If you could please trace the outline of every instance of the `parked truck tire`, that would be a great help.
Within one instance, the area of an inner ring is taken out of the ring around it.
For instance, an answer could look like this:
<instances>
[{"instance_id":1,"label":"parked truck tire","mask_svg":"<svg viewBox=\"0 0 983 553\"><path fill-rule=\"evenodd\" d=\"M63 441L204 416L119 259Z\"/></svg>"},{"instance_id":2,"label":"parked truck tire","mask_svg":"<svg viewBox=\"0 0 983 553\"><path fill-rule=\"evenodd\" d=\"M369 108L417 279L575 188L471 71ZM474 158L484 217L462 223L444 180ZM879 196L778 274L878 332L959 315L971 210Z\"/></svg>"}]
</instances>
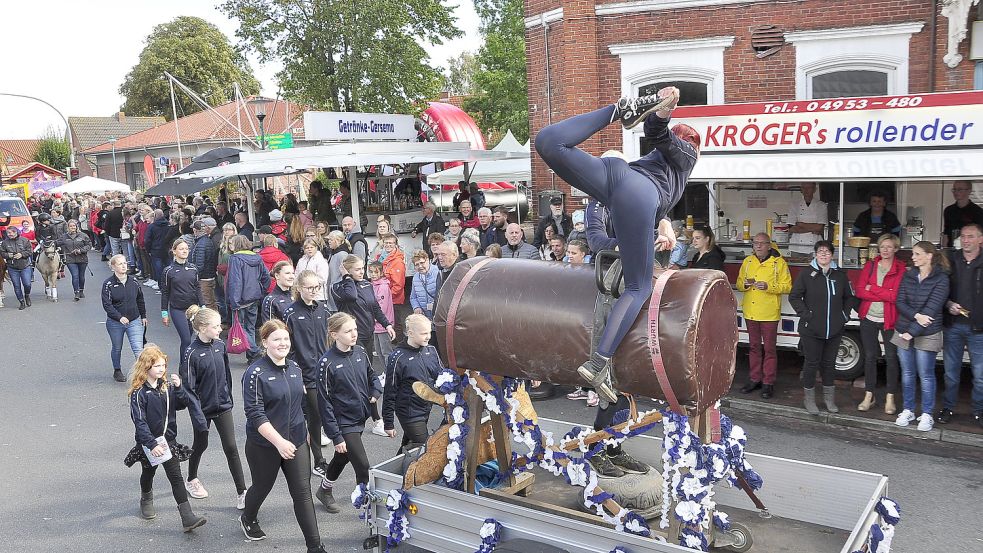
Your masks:
<instances>
[{"instance_id":1,"label":"parked truck tire","mask_svg":"<svg viewBox=\"0 0 983 553\"><path fill-rule=\"evenodd\" d=\"M839 380L853 380L864 375L864 349L858 330L849 330L843 333L837 357L836 364L835 378Z\"/></svg>"}]
</instances>

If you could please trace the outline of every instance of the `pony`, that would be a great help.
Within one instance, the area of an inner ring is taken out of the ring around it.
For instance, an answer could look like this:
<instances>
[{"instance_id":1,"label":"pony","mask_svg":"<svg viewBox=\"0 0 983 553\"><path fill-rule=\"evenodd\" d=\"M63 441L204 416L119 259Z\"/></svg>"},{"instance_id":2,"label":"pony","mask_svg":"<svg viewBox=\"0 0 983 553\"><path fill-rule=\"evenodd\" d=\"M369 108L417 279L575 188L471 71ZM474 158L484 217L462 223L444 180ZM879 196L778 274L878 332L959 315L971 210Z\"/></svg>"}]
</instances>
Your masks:
<instances>
[{"instance_id":1,"label":"pony","mask_svg":"<svg viewBox=\"0 0 983 553\"><path fill-rule=\"evenodd\" d=\"M42 279L45 285L45 294L52 302L58 302L57 287L58 274L63 268L63 263L56 244L52 241L44 241L40 246L40 250L37 262L37 269L41 273Z\"/></svg>"}]
</instances>

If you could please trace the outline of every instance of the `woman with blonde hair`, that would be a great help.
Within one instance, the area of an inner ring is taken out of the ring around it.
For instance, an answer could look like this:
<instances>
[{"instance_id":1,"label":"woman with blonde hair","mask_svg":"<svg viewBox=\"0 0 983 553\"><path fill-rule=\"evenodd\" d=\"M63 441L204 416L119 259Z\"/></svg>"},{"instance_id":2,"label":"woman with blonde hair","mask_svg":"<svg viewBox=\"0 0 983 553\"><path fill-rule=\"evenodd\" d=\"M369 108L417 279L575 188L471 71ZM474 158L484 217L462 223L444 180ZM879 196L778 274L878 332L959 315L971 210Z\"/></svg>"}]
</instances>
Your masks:
<instances>
[{"instance_id":1,"label":"woman with blonde hair","mask_svg":"<svg viewBox=\"0 0 983 553\"><path fill-rule=\"evenodd\" d=\"M180 373L188 394L199 408L189 410L194 428L193 452L189 459L186 489L194 499L208 498L208 493L198 478L198 470L201 457L208 446L210 425L215 424L236 490L238 510L244 508L246 484L236 442L233 414L232 377L225 343L219 338L222 331L220 314L214 310L193 305L185 311L188 322L197 335L181 356Z\"/></svg>"},{"instance_id":2,"label":"woman with blonde hair","mask_svg":"<svg viewBox=\"0 0 983 553\"><path fill-rule=\"evenodd\" d=\"M329 277L326 290L328 309L333 312L339 311L336 302L330 291L336 283L340 281L343 275L342 268L342 264L351 252L350 243L345 239L344 234L339 231L334 231L329 234L326 251L329 267Z\"/></svg>"},{"instance_id":3,"label":"woman with blonde hair","mask_svg":"<svg viewBox=\"0 0 983 553\"><path fill-rule=\"evenodd\" d=\"M327 296L327 288L330 277L330 268L328 262L318 249L315 239L305 239L303 246L303 251L304 255L298 261L295 267L295 274L299 274L305 271L310 271L314 273L319 281L320 287L316 299L320 301L325 301Z\"/></svg>"},{"instance_id":4,"label":"woman with blonde hair","mask_svg":"<svg viewBox=\"0 0 983 553\"><path fill-rule=\"evenodd\" d=\"M111 360L113 364L114 378L117 382L124 382L125 378L121 369L121 354L124 335L128 339L134 358L138 358L143 348L144 329L147 325L147 315L145 302L141 285L135 278L130 278L128 274L128 264L124 255L118 254L110 258L109 265L114 274L105 280L101 288L102 305L107 315L106 327L111 339Z\"/></svg>"},{"instance_id":5,"label":"woman with blonde hair","mask_svg":"<svg viewBox=\"0 0 983 553\"><path fill-rule=\"evenodd\" d=\"M153 499L153 480L158 466L163 465L167 477L180 514L184 531L188 532L206 523L206 519L195 514L190 505L187 492L183 484L180 462L187 460L191 454L190 448L177 442L177 420L176 411L179 405L195 411L196 407L183 387L181 377L171 374L169 386L166 368L167 356L154 344L147 344L138 357L130 373L130 385L127 393L130 405L130 413L135 429L136 444L124 459L124 464L129 467L139 462L143 468L140 480L141 492L140 501L141 517L152 520L156 515Z\"/></svg>"}]
</instances>

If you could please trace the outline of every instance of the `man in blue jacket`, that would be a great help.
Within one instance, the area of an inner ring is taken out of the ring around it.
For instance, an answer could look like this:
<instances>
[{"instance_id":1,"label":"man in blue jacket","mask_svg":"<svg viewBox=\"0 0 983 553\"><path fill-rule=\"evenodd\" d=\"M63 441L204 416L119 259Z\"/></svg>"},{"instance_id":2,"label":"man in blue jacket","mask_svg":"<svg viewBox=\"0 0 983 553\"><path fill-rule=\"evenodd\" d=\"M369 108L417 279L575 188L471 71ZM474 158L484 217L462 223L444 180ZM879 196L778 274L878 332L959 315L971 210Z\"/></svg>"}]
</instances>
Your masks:
<instances>
[{"instance_id":1,"label":"man in blue jacket","mask_svg":"<svg viewBox=\"0 0 983 553\"><path fill-rule=\"evenodd\" d=\"M256 325L260 304L271 283L271 278L260 256L251 250L251 242L242 235L235 235L229 243L234 253L229 258L226 290L228 305L237 315L249 342L249 349L247 353L247 361L251 362L261 354L255 337Z\"/></svg>"}]
</instances>

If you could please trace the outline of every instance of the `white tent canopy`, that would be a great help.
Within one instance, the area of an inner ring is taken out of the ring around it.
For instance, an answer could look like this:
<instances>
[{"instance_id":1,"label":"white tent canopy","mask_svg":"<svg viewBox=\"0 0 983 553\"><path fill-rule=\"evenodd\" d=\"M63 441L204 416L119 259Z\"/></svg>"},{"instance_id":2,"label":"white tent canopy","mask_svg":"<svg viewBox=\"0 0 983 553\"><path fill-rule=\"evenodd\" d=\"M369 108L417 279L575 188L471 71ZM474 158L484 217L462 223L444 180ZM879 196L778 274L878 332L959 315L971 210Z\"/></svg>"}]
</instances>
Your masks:
<instances>
[{"instance_id":1,"label":"white tent canopy","mask_svg":"<svg viewBox=\"0 0 983 553\"><path fill-rule=\"evenodd\" d=\"M428 176L427 181L429 186L453 185L463 180L474 182L508 182L531 181L530 143L520 144L509 130L506 135L492 151L501 152L508 152L512 157L508 159L475 163L470 167L471 171L469 178L465 179L463 165L444 170Z\"/></svg>"},{"instance_id":2,"label":"white tent canopy","mask_svg":"<svg viewBox=\"0 0 983 553\"><path fill-rule=\"evenodd\" d=\"M88 193L97 193L110 191L123 192L128 192L132 190L128 185L109 180L99 178L90 176L86 176L52 189L50 192L54 192L71 194Z\"/></svg>"}]
</instances>

